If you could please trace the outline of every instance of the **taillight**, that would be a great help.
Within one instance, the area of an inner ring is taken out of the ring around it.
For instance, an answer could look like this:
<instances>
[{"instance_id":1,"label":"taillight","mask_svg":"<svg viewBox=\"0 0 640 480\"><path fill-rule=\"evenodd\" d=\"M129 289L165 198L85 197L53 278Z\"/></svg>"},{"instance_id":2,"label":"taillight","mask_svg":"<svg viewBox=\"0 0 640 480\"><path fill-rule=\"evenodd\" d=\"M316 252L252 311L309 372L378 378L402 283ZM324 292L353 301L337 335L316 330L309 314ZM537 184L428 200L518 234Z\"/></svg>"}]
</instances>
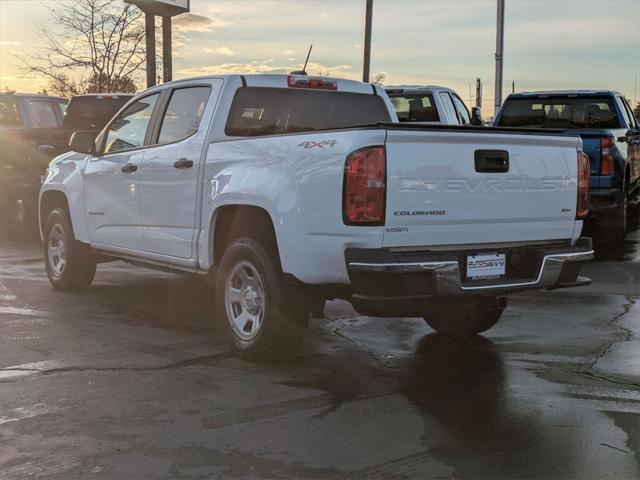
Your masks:
<instances>
[{"instance_id":1,"label":"taillight","mask_svg":"<svg viewBox=\"0 0 640 480\"><path fill-rule=\"evenodd\" d=\"M311 77L304 75L290 75L288 78L288 86L291 88L303 88L327 90L337 90L338 86L337 81L323 78L321 77Z\"/></svg>"},{"instance_id":2,"label":"taillight","mask_svg":"<svg viewBox=\"0 0 640 480\"><path fill-rule=\"evenodd\" d=\"M384 225L386 197L386 155L384 146L376 146L356 150L347 156L344 175L343 214L343 222L348 225Z\"/></svg>"},{"instance_id":3,"label":"taillight","mask_svg":"<svg viewBox=\"0 0 640 480\"><path fill-rule=\"evenodd\" d=\"M615 144L615 141L613 137L605 137L601 139L601 145L600 168L600 176L609 176L614 174L615 168L615 164L614 159L612 155L612 149Z\"/></svg>"},{"instance_id":4,"label":"taillight","mask_svg":"<svg viewBox=\"0 0 640 480\"><path fill-rule=\"evenodd\" d=\"M577 154L578 166L577 202L576 213L576 219L583 219L587 216L589 208L589 201L590 167L589 156L579 150Z\"/></svg>"}]
</instances>

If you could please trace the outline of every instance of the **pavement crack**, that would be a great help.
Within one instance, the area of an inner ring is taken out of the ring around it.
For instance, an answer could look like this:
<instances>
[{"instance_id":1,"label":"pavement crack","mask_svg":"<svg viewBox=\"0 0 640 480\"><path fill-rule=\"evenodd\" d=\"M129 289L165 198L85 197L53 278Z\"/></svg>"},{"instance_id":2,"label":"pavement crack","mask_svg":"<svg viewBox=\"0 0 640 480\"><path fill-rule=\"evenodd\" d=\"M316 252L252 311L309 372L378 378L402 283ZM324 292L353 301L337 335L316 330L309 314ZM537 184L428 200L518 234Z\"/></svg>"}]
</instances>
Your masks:
<instances>
[{"instance_id":1,"label":"pavement crack","mask_svg":"<svg viewBox=\"0 0 640 480\"><path fill-rule=\"evenodd\" d=\"M623 453L628 454L629 452L625 450L611 445L607 443L601 442L600 445L603 446L610 448Z\"/></svg>"},{"instance_id":2,"label":"pavement crack","mask_svg":"<svg viewBox=\"0 0 640 480\"><path fill-rule=\"evenodd\" d=\"M79 365L46 369L18 367L12 367L0 368L0 372L29 372L39 374L43 376L68 373L89 372L107 372L118 373L139 372L158 371L174 369L209 363L211 361L217 360L228 357L229 353L216 353L209 355L203 356L163 365L144 367L109 367L83 366ZM16 381L27 377L16 377Z\"/></svg>"},{"instance_id":3,"label":"pavement crack","mask_svg":"<svg viewBox=\"0 0 640 480\"><path fill-rule=\"evenodd\" d=\"M611 320L606 323L607 326L619 329L624 332L624 337L621 339L615 339L608 342L590 362L586 368L590 370L595 366L597 362L605 356L611 349L614 345L621 342L628 341L632 338L633 334L632 330L623 326L616 324L621 318L630 313L631 309L635 305L635 301L632 297L628 296L626 298L627 302L623 306L623 310L614 316Z\"/></svg>"}]
</instances>

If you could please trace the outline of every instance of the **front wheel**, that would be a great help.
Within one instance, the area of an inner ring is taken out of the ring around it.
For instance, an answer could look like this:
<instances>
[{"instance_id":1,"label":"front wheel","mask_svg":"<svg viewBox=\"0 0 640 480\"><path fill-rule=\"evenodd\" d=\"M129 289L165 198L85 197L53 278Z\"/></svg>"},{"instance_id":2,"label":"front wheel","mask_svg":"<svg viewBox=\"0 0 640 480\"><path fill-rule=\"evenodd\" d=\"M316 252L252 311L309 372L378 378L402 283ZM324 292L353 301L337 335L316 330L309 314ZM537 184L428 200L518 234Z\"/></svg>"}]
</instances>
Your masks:
<instances>
[{"instance_id":1,"label":"front wheel","mask_svg":"<svg viewBox=\"0 0 640 480\"><path fill-rule=\"evenodd\" d=\"M434 305L423 318L430 327L440 333L456 337L469 337L487 331L496 324L501 317L506 305L506 297L480 296L453 302Z\"/></svg>"},{"instance_id":2,"label":"front wheel","mask_svg":"<svg viewBox=\"0 0 640 480\"><path fill-rule=\"evenodd\" d=\"M55 289L65 291L78 291L87 289L92 283L96 269L96 262L88 246L75 239L68 215L63 208L55 208L48 217L44 231L44 254L46 271L50 282Z\"/></svg>"},{"instance_id":3,"label":"front wheel","mask_svg":"<svg viewBox=\"0 0 640 480\"><path fill-rule=\"evenodd\" d=\"M308 308L297 294L289 291L282 278L282 273L275 255L258 242L248 237L244 237L233 241L224 253L217 273L215 289L216 297L216 311L219 319L223 319L233 348L238 354L255 360L272 359L291 353L301 342L308 323L309 313Z\"/></svg>"}]
</instances>

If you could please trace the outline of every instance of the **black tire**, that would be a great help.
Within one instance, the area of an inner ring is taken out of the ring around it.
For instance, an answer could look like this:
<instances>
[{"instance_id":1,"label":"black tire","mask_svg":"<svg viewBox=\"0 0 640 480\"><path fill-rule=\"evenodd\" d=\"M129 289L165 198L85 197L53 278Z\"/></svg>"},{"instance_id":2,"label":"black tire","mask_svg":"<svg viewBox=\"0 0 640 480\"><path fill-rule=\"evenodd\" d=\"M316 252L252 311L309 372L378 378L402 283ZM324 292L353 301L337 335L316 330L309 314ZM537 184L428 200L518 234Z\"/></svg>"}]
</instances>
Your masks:
<instances>
[{"instance_id":1,"label":"black tire","mask_svg":"<svg viewBox=\"0 0 640 480\"><path fill-rule=\"evenodd\" d=\"M488 330L496 324L501 317L506 305L504 298L479 296L462 299L446 304L445 302L434 305L423 318L430 327L440 333L456 337L470 337Z\"/></svg>"},{"instance_id":2,"label":"black tire","mask_svg":"<svg viewBox=\"0 0 640 480\"><path fill-rule=\"evenodd\" d=\"M68 214L63 208L56 208L49 214L44 231L44 241L43 246L46 272L50 282L56 290L67 291L79 291L86 290L92 283L96 269L96 262L88 245L76 240L73 231ZM62 260L64 264L60 264Z\"/></svg>"},{"instance_id":3,"label":"black tire","mask_svg":"<svg viewBox=\"0 0 640 480\"><path fill-rule=\"evenodd\" d=\"M301 344L309 319L309 310L300 295L296 295L284 282L282 272L275 254L253 239L246 237L242 237L232 242L223 254L215 279L216 313L219 320L223 321L234 351L241 356L254 360L273 360L290 354Z\"/></svg>"},{"instance_id":4,"label":"black tire","mask_svg":"<svg viewBox=\"0 0 640 480\"><path fill-rule=\"evenodd\" d=\"M617 207L613 212L608 213L606 217L598 221L598 236L605 240L618 241L623 240L625 237L629 227L628 220L630 210L628 202L628 193L626 183L622 193Z\"/></svg>"}]
</instances>

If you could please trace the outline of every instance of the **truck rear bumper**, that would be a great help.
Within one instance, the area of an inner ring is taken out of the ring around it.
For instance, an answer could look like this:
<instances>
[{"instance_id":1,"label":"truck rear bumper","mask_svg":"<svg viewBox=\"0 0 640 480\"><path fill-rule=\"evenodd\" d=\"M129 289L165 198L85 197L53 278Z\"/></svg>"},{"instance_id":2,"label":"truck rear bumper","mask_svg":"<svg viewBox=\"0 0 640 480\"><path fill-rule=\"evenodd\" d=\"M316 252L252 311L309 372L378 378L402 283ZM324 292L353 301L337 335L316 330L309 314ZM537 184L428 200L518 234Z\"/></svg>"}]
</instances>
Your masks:
<instances>
[{"instance_id":1,"label":"truck rear bumper","mask_svg":"<svg viewBox=\"0 0 640 480\"><path fill-rule=\"evenodd\" d=\"M436 297L453 297L465 295L501 295L526 289L555 289L586 285L590 284L592 280L580 276L581 263L593 259L594 255L590 238L582 237L575 247L554 246L499 248L492 250L506 253L507 273L500 279L468 280L464 273L466 256L477 252L469 251L441 254L428 253L422 258L415 252L412 259L403 261L408 256L403 253L403 258L385 262L383 258L392 252L368 251L361 249L347 250L347 264L353 290L353 303L359 311L368 310L367 304L375 309L390 310L398 309L398 305L412 303L419 306L421 300L427 301ZM407 315L403 306L396 315ZM367 255L372 259L367 261Z\"/></svg>"}]
</instances>

